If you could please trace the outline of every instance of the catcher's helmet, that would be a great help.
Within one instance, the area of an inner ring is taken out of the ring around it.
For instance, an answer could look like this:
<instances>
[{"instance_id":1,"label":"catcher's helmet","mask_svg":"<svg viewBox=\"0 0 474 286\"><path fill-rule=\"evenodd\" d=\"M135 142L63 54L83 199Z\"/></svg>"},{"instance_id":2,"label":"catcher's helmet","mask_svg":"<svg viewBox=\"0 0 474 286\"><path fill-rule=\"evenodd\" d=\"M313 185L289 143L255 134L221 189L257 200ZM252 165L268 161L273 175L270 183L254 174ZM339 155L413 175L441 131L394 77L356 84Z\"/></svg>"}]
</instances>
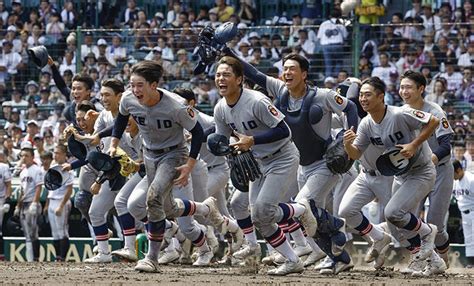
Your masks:
<instances>
[{"instance_id":1,"label":"catcher's helmet","mask_svg":"<svg viewBox=\"0 0 474 286\"><path fill-rule=\"evenodd\" d=\"M81 142L75 139L75 138L72 134L68 139L68 149L71 154L78 159L83 161L86 160L87 152L87 147Z\"/></svg>"},{"instance_id":2,"label":"catcher's helmet","mask_svg":"<svg viewBox=\"0 0 474 286\"><path fill-rule=\"evenodd\" d=\"M413 158L409 159L403 156L400 152L401 148L399 147L391 147L384 152L376 161L376 166L380 173L385 176L389 176L400 175L406 173L410 169L412 165L415 160L415 155Z\"/></svg>"},{"instance_id":3,"label":"catcher's helmet","mask_svg":"<svg viewBox=\"0 0 474 286\"><path fill-rule=\"evenodd\" d=\"M238 31L237 27L234 23L230 22L228 22L221 24L215 31L214 38L217 43L223 45L230 41L237 35Z\"/></svg>"},{"instance_id":4,"label":"catcher's helmet","mask_svg":"<svg viewBox=\"0 0 474 286\"><path fill-rule=\"evenodd\" d=\"M48 52L45 46L41 45L41 46L34 47L27 50L27 52L30 57L33 61L38 67L42 68L46 66L48 62Z\"/></svg>"},{"instance_id":5,"label":"catcher's helmet","mask_svg":"<svg viewBox=\"0 0 474 286\"><path fill-rule=\"evenodd\" d=\"M231 169L230 176L231 181L233 186L238 190L242 192L249 192L249 182L244 183L239 180L237 173L235 169Z\"/></svg>"},{"instance_id":6,"label":"catcher's helmet","mask_svg":"<svg viewBox=\"0 0 474 286\"><path fill-rule=\"evenodd\" d=\"M208 136L207 141L207 148L210 152L216 156L224 156L229 154L233 151L231 147L229 145L229 141L227 137L223 135L214 133Z\"/></svg>"},{"instance_id":7,"label":"catcher's helmet","mask_svg":"<svg viewBox=\"0 0 474 286\"><path fill-rule=\"evenodd\" d=\"M101 152L95 151L91 151L87 156L87 160L96 170L101 171L107 172L113 169L115 164L120 164L110 156L107 154Z\"/></svg>"},{"instance_id":8,"label":"catcher's helmet","mask_svg":"<svg viewBox=\"0 0 474 286\"><path fill-rule=\"evenodd\" d=\"M64 180L61 170L59 165L51 168L45 173L44 180L44 184L46 189L49 190L55 190L61 187Z\"/></svg>"}]
</instances>

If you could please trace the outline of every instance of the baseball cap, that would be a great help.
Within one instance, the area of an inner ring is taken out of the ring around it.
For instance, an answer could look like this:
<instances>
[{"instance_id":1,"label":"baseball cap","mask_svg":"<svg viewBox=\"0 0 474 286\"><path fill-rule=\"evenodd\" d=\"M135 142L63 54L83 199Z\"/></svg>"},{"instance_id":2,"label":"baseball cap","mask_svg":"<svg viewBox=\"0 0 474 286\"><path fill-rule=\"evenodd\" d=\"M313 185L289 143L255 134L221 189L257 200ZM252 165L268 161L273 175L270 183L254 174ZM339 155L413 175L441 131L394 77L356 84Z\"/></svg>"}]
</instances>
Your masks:
<instances>
[{"instance_id":1,"label":"baseball cap","mask_svg":"<svg viewBox=\"0 0 474 286\"><path fill-rule=\"evenodd\" d=\"M43 138L44 137L40 134L39 133L35 134L35 136L33 138L33 140L37 140L38 139L42 140Z\"/></svg>"},{"instance_id":2,"label":"baseball cap","mask_svg":"<svg viewBox=\"0 0 474 286\"><path fill-rule=\"evenodd\" d=\"M7 32L16 32L17 30L16 26L12 25L10 25L9 27L8 25Z\"/></svg>"},{"instance_id":3,"label":"baseball cap","mask_svg":"<svg viewBox=\"0 0 474 286\"><path fill-rule=\"evenodd\" d=\"M13 0L12 3L12 5L22 5L21 0Z\"/></svg>"},{"instance_id":4,"label":"baseball cap","mask_svg":"<svg viewBox=\"0 0 474 286\"><path fill-rule=\"evenodd\" d=\"M260 37L258 33L256 32L252 32L250 33L248 38L250 39L255 38L260 39Z\"/></svg>"},{"instance_id":5,"label":"baseball cap","mask_svg":"<svg viewBox=\"0 0 474 286\"><path fill-rule=\"evenodd\" d=\"M324 83L331 83L335 84L336 82L335 78L330 76L328 77L326 77L324 81Z\"/></svg>"},{"instance_id":6,"label":"baseball cap","mask_svg":"<svg viewBox=\"0 0 474 286\"><path fill-rule=\"evenodd\" d=\"M187 55L187 53L185 49L180 49L179 51L178 49L177 55Z\"/></svg>"},{"instance_id":7,"label":"baseball cap","mask_svg":"<svg viewBox=\"0 0 474 286\"><path fill-rule=\"evenodd\" d=\"M103 46L103 45L107 46L107 43L105 39L102 38L98 40L97 45L99 46Z\"/></svg>"},{"instance_id":8,"label":"baseball cap","mask_svg":"<svg viewBox=\"0 0 474 286\"><path fill-rule=\"evenodd\" d=\"M39 127L39 125L37 121L35 120L30 120L27 122L27 126L31 124L33 124Z\"/></svg>"},{"instance_id":9,"label":"baseball cap","mask_svg":"<svg viewBox=\"0 0 474 286\"><path fill-rule=\"evenodd\" d=\"M162 51L161 47L157 46L156 45L153 49L153 53L154 52L162 53Z\"/></svg>"},{"instance_id":10,"label":"baseball cap","mask_svg":"<svg viewBox=\"0 0 474 286\"><path fill-rule=\"evenodd\" d=\"M21 150L26 149L33 149L33 146L31 142L29 141L23 141L20 146L20 148Z\"/></svg>"},{"instance_id":11,"label":"baseball cap","mask_svg":"<svg viewBox=\"0 0 474 286\"><path fill-rule=\"evenodd\" d=\"M156 12L155 15L156 18L164 19L164 16L162 12Z\"/></svg>"},{"instance_id":12,"label":"baseball cap","mask_svg":"<svg viewBox=\"0 0 474 286\"><path fill-rule=\"evenodd\" d=\"M245 29L249 27L244 23L239 23L237 26L238 29Z\"/></svg>"}]
</instances>

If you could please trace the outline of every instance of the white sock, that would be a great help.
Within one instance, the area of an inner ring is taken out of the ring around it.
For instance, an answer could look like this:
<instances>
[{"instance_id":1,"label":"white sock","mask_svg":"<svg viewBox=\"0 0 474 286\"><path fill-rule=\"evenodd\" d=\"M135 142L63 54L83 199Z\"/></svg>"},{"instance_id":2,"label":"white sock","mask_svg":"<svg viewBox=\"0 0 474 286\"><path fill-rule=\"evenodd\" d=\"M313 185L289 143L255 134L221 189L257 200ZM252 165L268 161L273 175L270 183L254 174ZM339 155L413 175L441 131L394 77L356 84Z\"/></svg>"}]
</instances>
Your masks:
<instances>
[{"instance_id":1,"label":"white sock","mask_svg":"<svg viewBox=\"0 0 474 286\"><path fill-rule=\"evenodd\" d=\"M298 229L290 233L294 241L297 246L306 246L307 244L307 242L306 237L305 237L301 228L298 228Z\"/></svg>"},{"instance_id":2,"label":"white sock","mask_svg":"<svg viewBox=\"0 0 474 286\"><path fill-rule=\"evenodd\" d=\"M302 215L305 211L305 206L301 205L303 204L295 203L291 203L290 205L293 207L294 211L294 217L298 217Z\"/></svg>"},{"instance_id":3,"label":"white sock","mask_svg":"<svg viewBox=\"0 0 474 286\"><path fill-rule=\"evenodd\" d=\"M129 236L124 236L124 244L125 248L127 248L133 251L135 251L135 249L136 235L131 235Z\"/></svg>"},{"instance_id":4,"label":"white sock","mask_svg":"<svg viewBox=\"0 0 474 286\"><path fill-rule=\"evenodd\" d=\"M307 237L307 241L308 243L311 247L314 253L315 252L323 252L320 248L316 243L314 239L310 237Z\"/></svg>"},{"instance_id":5,"label":"white sock","mask_svg":"<svg viewBox=\"0 0 474 286\"><path fill-rule=\"evenodd\" d=\"M422 239L427 235L431 233L432 230L430 226L426 223L422 222L420 227L418 231L418 233Z\"/></svg>"},{"instance_id":6,"label":"white sock","mask_svg":"<svg viewBox=\"0 0 474 286\"><path fill-rule=\"evenodd\" d=\"M297 256L287 240L285 240L281 245L275 248L276 252L277 251L291 262L297 262L299 258Z\"/></svg>"},{"instance_id":7,"label":"white sock","mask_svg":"<svg viewBox=\"0 0 474 286\"><path fill-rule=\"evenodd\" d=\"M290 242L291 241L291 237L289 233L288 232L284 232L285 236L287 241Z\"/></svg>"},{"instance_id":8,"label":"white sock","mask_svg":"<svg viewBox=\"0 0 474 286\"><path fill-rule=\"evenodd\" d=\"M254 246L258 244L255 229L253 231L247 234L244 234L245 238L250 245L253 246Z\"/></svg>"},{"instance_id":9,"label":"white sock","mask_svg":"<svg viewBox=\"0 0 474 286\"><path fill-rule=\"evenodd\" d=\"M383 239L384 235L384 232L374 225L372 225L372 229L365 235L367 235L373 239L374 241L378 241Z\"/></svg>"},{"instance_id":10,"label":"white sock","mask_svg":"<svg viewBox=\"0 0 474 286\"><path fill-rule=\"evenodd\" d=\"M109 241L107 240L103 240L101 241L97 241L98 248L100 252L104 254L108 254L109 252L109 248L108 250L109 245Z\"/></svg>"},{"instance_id":11,"label":"white sock","mask_svg":"<svg viewBox=\"0 0 474 286\"><path fill-rule=\"evenodd\" d=\"M173 237L170 243L170 246L171 244L173 248L178 251L180 250L180 244L178 240L179 239L177 239L174 237Z\"/></svg>"},{"instance_id":12,"label":"white sock","mask_svg":"<svg viewBox=\"0 0 474 286\"><path fill-rule=\"evenodd\" d=\"M172 222L167 219L165 221L165 230L171 228L172 226Z\"/></svg>"},{"instance_id":13,"label":"white sock","mask_svg":"<svg viewBox=\"0 0 474 286\"><path fill-rule=\"evenodd\" d=\"M96 240L96 238L92 225L89 223L87 224L88 226L91 237L93 241L93 244L95 244Z\"/></svg>"},{"instance_id":14,"label":"white sock","mask_svg":"<svg viewBox=\"0 0 474 286\"><path fill-rule=\"evenodd\" d=\"M202 203L196 202L194 202L195 204L196 209L194 215L199 216L206 216L209 214L209 210L210 211L208 206Z\"/></svg>"},{"instance_id":15,"label":"white sock","mask_svg":"<svg viewBox=\"0 0 474 286\"><path fill-rule=\"evenodd\" d=\"M210 249L207 243L207 241L203 241L205 242L200 246L199 247L199 251L201 252L205 252L210 251Z\"/></svg>"},{"instance_id":16,"label":"white sock","mask_svg":"<svg viewBox=\"0 0 474 286\"><path fill-rule=\"evenodd\" d=\"M33 247L32 242L26 242L26 258L27 262L33 262L34 255L33 252Z\"/></svg>"}]
</instances>

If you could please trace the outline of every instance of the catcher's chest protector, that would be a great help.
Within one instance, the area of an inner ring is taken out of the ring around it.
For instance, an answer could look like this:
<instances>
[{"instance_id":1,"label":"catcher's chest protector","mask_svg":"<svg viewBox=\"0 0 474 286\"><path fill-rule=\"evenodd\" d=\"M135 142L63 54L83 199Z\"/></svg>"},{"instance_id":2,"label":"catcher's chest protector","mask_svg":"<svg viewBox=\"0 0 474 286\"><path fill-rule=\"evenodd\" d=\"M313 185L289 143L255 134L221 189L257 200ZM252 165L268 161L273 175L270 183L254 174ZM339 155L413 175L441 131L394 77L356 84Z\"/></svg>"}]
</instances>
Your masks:
<instances>
[{"instance_id":1,"label":"catcher's chest protector","mask_svg":"<svg viewBox=\"0 0 474 286\"><path fill-rule=\"evenodd\" d=\"M313 101L318 89L309 87L308 94L304 97L302 105L300 109L295 111L288 111L289 103L289 91L283 93L277 106L285 116L285 121L289 126L292 132L292 138L300 153L300 165L305 166L322 159L328 144L325 140L315 133L310 123L309 112Z\"/></svg>"}]
</instances>

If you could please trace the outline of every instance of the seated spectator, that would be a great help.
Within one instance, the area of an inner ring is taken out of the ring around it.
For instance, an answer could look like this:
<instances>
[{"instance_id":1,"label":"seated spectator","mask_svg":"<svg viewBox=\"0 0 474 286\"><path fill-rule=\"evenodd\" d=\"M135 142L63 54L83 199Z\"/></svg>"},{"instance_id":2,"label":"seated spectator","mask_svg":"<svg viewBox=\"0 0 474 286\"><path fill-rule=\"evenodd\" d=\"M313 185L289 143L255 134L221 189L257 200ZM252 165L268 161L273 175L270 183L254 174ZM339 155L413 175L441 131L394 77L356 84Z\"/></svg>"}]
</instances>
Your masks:
<instances>
[{"instance_id":1,"label":"seated spectator","mask_svg":"<svg viewBox=\"0 0 474 286\"><path fill-rule=\"evenodd\" d=\"M29 80L25 87L26 98L33 98L35 102L38 102L40 100L39 91L39 85L33 80Z\"/></svg>"},{"instance_id":2,"label":"seated spectator","mask_svg":"<svg viewBox=\"0 0 474 286\"><path fill-rule=\"evenodd\" d=\"M20 53L22 50L22 45L21 40L17 38L17 32L18 28L16 26L12 25L11 25L7 28L7 32L3 40L2 39L2 43L8 42L12 43L12 48L10 49L14 52Z\"/></svg>"},{"instance_id":3,"label":"seated spectator","mask_svg":"<svg viewBox=\"0 0 474 286\"><path fill-rule=\"evenodd\" d=\"M449 46L449 41L447 37L441 36L439 40L435 45L433 49L434 58L436 66L440 67L444 62L445 65L448 58L452 58L455 56L454 52ZM443 71L441 68L439 70Z\"/></svg>"},{"instance_id":4,"label":"seated spectator","mask_svg":"<svg viewBox=\"0 0 474 286\"><path fill-rule=\"evenodd\" d=\"M441 36L447 37L449 39L455 39L457 36L458 32L455 28L451 23L451 19L447 17L443 17L445 18L442 18L442 25L441 23L442 29L436 31L434 40L436 41L434 42L438 42Z\"/></svg>"},{"instance_id":5,"label":"seated spectator","mask_svg":"<svg viewBox=\"0 0 474 286\"><path fill-rule=\"evenodd\" d=\"M0 17L4 23L5 22L6 22L9 15L9 13L5 6L6 5L2 2L0 2Z\"/></svg>"},{"instance_id":6,"label":"seated spectator","mask_svg":"<svg viewBox=\"0 0 474 286\"><path fill-rule=\"evenodd\" d=\"M173 22L177 21L180 13L184 10L179 0L173 0L172 3L171 8L170 6L167 13L166 24L169 26L171 26Z\"/></svg>"},{"instance_id":7,"label":"seated spectator","mask_svg":"<svg viewBox=\"0 0 474 286\"><path fill-rule=\"evenodd\" d=\"M389 57L387 53L383 52L379 54L379 59L380 65L376 67L373 69L371 74L373 77L376 76L380 78L387 86L391 83L390 77L390 73L393 72L397 73L397 69L395 65L389 61Z\"/></svg>"},{"instance_id":8,"label":"seated spectator","mask_svg":"<svg viewBox=\"0 0 474 286\"><path fill-rule=\"evenodd\" d=\"M25 130L26 128L26 126L21 116L20 110L18 108L14 107L12 110L9 118L6 118L7 122L5 125L5 129L10 129L15 126L19 127L21 131Z\"/></svg>"},{"instance_id":9,"label":"seated spectator","mask_svg":"<svg viewBox=\"0 0 474 286\"><path fill-rule=\"evenodd\" d=\"M447 95L447 90L446 86L447 82L444 78L439 78L435 80L433 90L426 90L426 100L429 101L433 102L439 105L439 106L443 106L448 96Z\"/></svg>"},{"instance_id":10,"label":"seated spectator","mask_svg":"<svg viewBox=\"0 0 474 286\"><path fill-rule=\"evenodd\" d=\"M39 13L36 9L32 9L29 14L29 18L27 22L24 23L24 30L28 31L30 34L33 30L33 25L37 24L41 27L42 27L42 23L39 21L40 15L39 17Z\"/></svg>"},{"instance_id":11,"label":"seated spectator","mask_svg":"<svg viewBox=\"0 0 474 286\"><path fill-rule=\"evenodd\" d=\"M308 31L305 29L300 29L298 32L298 41L294 44L301 46L303 54L301 54L307 58L309 58L314 54L315 50L315 43L311 40L308 37ZM342 54L338 56L342 57Z\"/></svg>"},{"instance_id":12,"label":"seated spectator","mask_svg":"<svg viewBox=\"0 0 474 286\"><path fill-rule=\"evenodd\" d=\"M137 14L137 18L134 22L133 24L133 28L136 29L140 28L140 26L144 23L145 23L149 24L147 20L147 16L144 10L138 10Z\"/></svg>"},{"instance_id":13,"label":"seated spectator","mask_svg":"<svg viewBox=\"0 0 474 286\"><path fill-rule=\"evenodd\" d=\"M56 11L51 3L49 3L49 0L40 0L40 4L39 9L40 19L38 19L42 22L43 26L45 26L50 22L50 18Z\"/></svg>"},{"instance_id":14,"label":"seated spectator","mask_svg":"<svg viewBox=\"0 0 474 286\"><path fill-rule=\"evenodd\" d=\"M248 41L244 40L240 42L238 46L238 54L239 56L247 61L249 61L251 60L250 49L250 44Z\"/></svg>"},{"instance_id":15,"label":"seated spectator","mask_svg":"<svg viewBox=\"0 0 474 286\"><path fill-rule=\"evenodd\" d=\"M456 98L465 102L467 102L473 104L474 102L474 84L472 70L472 65L468 67L465 67L462 69L463 73L463 79L462 84L460 88L456 90L455 95Z\"/></svg>"},{"instance_id":16,"label":"seated spectator","mask_svg":"<svg viewBox=\"0 0 474 286\"><path fill-rule=\"evenodd\" d=\"M151 37L150 26L147 22L141 24L137 30L135 30L135 33L134 38L135 36L134 47L135 49L150 48L152 48L154 45Z\"/></svg>"},{"instance_id":17,"label":"seated spectator","mask_svg":"<svg viewBox=\"0 0 474 286\"><path fill-rule=\"evenodd\" d=\"M94 68L96 69L98 68L97 59L94 53L91 52L86 56L83 68L83 72L89 71Z\"/></svg>"},{"instance_id":18,"label":"seated spectator","mask_svg":"<svg viewBox=\"0 0 474 286\"><path fill-rule=\"evenodd\" d=\"M182 80L189 79L190 76L193 72L193 68L192 64L188 59L188 55L186 51L187 50L181 49L177 52L177 60L178 61L173 64L173 76L178 80Z\"/></svg>"},{"instance_id":19,"label":"seated spectator","mask_svg":"<svg viewBox=\"0 0 474 286\"><path fill-rule=\"evenodd\" d=\"M251 53L251 60L248 62L258 69L270 67L270 63L265 59L264 59L260 48L254 48Z\"/></svg>"},{"instance_id":20,"label":"seated spectator","mask_svg":"<svg viewBox=\"0 0 474 286\"><path fill-rule=\"evenodd\" d=\"M22 67L22 62L23 60L20 54L12 50L13 46L12 42L4 41L3 44L3 53L1 57L0 64L0 84L3 77L3 82L10 81L12 88L16 88L16 81L18 69Z\"/></svg>"},{"instance_id":21,"label":"seated spectator","mask_svg":"<svg viewBox=\"0 0 474 286\"><path fill-rule=\"evenodd\" d=\"M396 66L398 70L398 74L402 74L409 70L415 71L419 72L423 63L419 58L419 56L417 53L417 49L414 47L410 47L406 55L398 60L396 64Z\"/></svg>"},{"instance_id":22,"label":"seated spectator","mask_svg":"<svg viewBox=\"0 0 474 286\"><path fill-rule=\"evenodd\" d=\"M231 6L226 5L226 1L224 0L216 0L215 2L216 6L209 11L209 13L214 12L212 13L216 13L220 22L224 22L228 21L231 15L234 14L234 8Z\"/></svg>"},{"instance_id":23,"label":"seated spectator","mask_svg":"<svg viewBox=\"0 0 474 286\"><path fill-rule=\"evenodd\" d=\"M164 16L162 12L156 12L153 18L147 22L149 23L151 28L154 29L159 29L164 27L165 25Z\"/></svg>"},{"instance_id":24,"label":"seated spectator","mask_svg":"<svg viewBox=\"0 0 474 286\"><path fill-rule=\"evenodd\" d=\"M238 17L239 17L241 22L243 23L250 24L255 24L257 19L257 14L255 1L251 0L241 0L240 3L240 7L238 12L237 13Z\"/></svg>"},{"instance_id":25,"label":"seated spectator","mask_svg":"<svg viewBox=\"0 0 474 286\"><path fill-rule=\"evenodd\" d=\"M447 83L447 90L453 92L454 92L460 88L461 88L463 81L463 75L459 72L455 71L455 64L454 60L449 59L445 64L445 72L441 73L439 76L446 79Z\"/></svg>"},{"instance_id":26,"label":"seated spectator","mask_svg":"<svg viewBox=\"0 0 474 286\"><path fill-rule=\"evenodd\" d=\"M29 48L36 47L34 46L44 45L46 41L46 39L43 35L43 32L40 24L36 23L37 24L33 24L32 29L31 35L29 36L27 41L28 45Z\"/></svg>"},{"instance_id":27,"label":"seated spectator","mask_svg":"<svg viewBox=\"0 0 474 286\"><path fill-rule=\"evenodd\" d=\"M65 25L61 22L61 18L59 13L55 12L50 15L48 23L46 26L46 33L50 38L55 45L58 41L58 40L62 39L62 33L63 33L65 29Z\"/></svg>"},{"instance_id":28,"label":"seated spectator","mask_svg":"<svg viewBox=\"0 0 474 286\"><path fill-rule=\"evenodd\" d=\"M381 38L380 43L378 46L378 50L379 52L384 51L388 51L390 52L396 49L399 45L401 38L399 35L395 35L394 32L394 27L389 25L388 25L384 27L384 31Z\"/></svg>"},{"instance_id":29,"label":"seated spectator","mask_svg":"<svg viewBox=\"0 0 474 286\"><path fill-rule=\"evenodd\" d=\"M40 93L40 102L39 100L38 104L41 105L49 104L50 100L49 101L50 93L50 88L45 86L41 88Z\"/></svg>"},{"instance_id":30,"label":"seated spectator","mask_svg":"<svg viewBox=\"0 0 474 286\"><path fill-rule=\"evenodd\" d=\"M125 11L124 12L123 20L126 27L133 27L134 21L136 21L138 17L137 14L139 9L137 8L135 0L128 0L127 3L127 7Z\"/></svg>"},{"instance_id":31,"label":"seated spectator","mask_svg":"<svg viewBox=\"0 0 474 286\"><path fill-rule=\"evenodd\" d=\"M408 10L405 14L404 19L405 19L409 17L415 18L417 16L421 16L422 14L421 4L422 0L412 0L412 9Z\"/></svg>"},{"instance_id":32,"label":"seated spectator","mask_svg":"<svg viewBox=\"0 0 474 286\"><path fill-rule=\"evenodd\" d=\"M118 34L114 34L112 38L112 44L111 46L107 46L106 51L106 57L109 62L112 66L117 66L119 62L122 62L126 60L127 56L127 50L126 48L122 46L122 37Z\"/></svg>"},{"instance_id":33,"label":"seated spectator","mask_svg":"<svg viewBox=\"0 0 474 286\"><path fill-rule=\"evenodd\" d=\"M278 77L280 77L282 75L283 71L283 59L284 59L286 55L290 54L292 52L291 48L283 48L281 52L281 58L273 64L273 68L274 67L278 69Z\"/></svg>"},{"instance_id":34,"label":"seated spectator","mask_svg":"<svg viewBox=\"0 0 474 286\"><path fill-rule=\"evenodd\" d=\"M121 81L127 86L130 79L131 74L130 71L131 64L127 63L125 63L122 67L119 73L113 77ZM166 70L164 69L163 69L164 71Z\"/></svg>"},{"instance_id":35,"label":"seated spectator","mask_svg":"<svg viewBox=\"0 0 474 286\"><path fill-rule=\"evenodd\" d=\"M474 64L474 41L469 42L469 46L467 52L462 54L458 59L457 64L458 66L463 67L472 67Z\"/></svg>"},{"instance_id":36,"label":"seated spectator","mask_svg":"<svg viewBox=\"0 0 474 286\"><path fill-rule=\"evenodd\" d=\"M184 22L182 27L181 32L178 37L177 42L179 48L187 50L191 50L195 48L198 40L198 36L191 27L190 23L188 21Z\"/></svg>"},{"instance_id":37,"label":"seated spectator","mask_svg":"<svg viewBox=\"0 0 474 286\"><path fill-rule=\"evenodd\" d=\"M44 141L44 150L47 151L51 152L54 150L56 143L54 139L53 131L51 129L47 129L44 133L44 137L43 135Z\"/></svg>"},{"instance_id":38,"label":"seated spectator","mask_svg":"<svg viewBox=\"0 0 474 286\"><path fill-rule=\"evenodd\" d=\"M59 66L59 70L61 75L64 76L64 72L67 70L74 71L76 70L76 64L74 60L75 60L74 51L67 50L65 53L62 64Z\"/></svg>"},{"instance_id":39,"label":"seated spectator","mask_svg":"<svg viewBox=\"0 0 474 286\"><path fill-rule=\"evenodd\" d=\"M273 34L271 38L271 59L274 60L280 60L283 47L282 46L282 39L280 35L278 34Z\"/></svg>"},{"instance_id":40,"label":"seated spectator","mask_svg":"<svg viewBox=\"0 0 474 286\"><path fill-rule=\"evenodd\" d=\"M95 54L95 57L98 57L99 53L98 47L97 46L93 44L93 36L92 32L89 31L85 33L84 38L84 44L82 44L81 49L81 60L84 61L85 61L86 56L88 56L88 54L93 53Z\"/></svg>"},{"instance_id":41,"label":"seated spectator","mask_svg":"<svg viewBox=\"0 0 474 286\"><path fill-rule=\"evenodd\" d=\"M438 16L433 14L433 13L430 1L425 1L427 2L422 3L423 13L421 16L423 20L423 24L425 28L426 31L431 33L433 34L437 31L441 29L441 18Z\"/></svg>"},{"instance_id":42,"label":"seated spectator","mask_svg":"<svg viewBox=\"0 0 474 286\"><path fill-rule=\"evenodd\" d=\"M394 28L394 34L405 38L407 25L404 25L404 21L406 23L411 23L413 19L413 17L409 17L404 19L402 17L402 13L398 12L396 12L392 14L392 18L391 19L390 24L392 24Z\"/></svg>"},{"instance_id":43,"label":"seated spectator","mask_svg":"<svg viewBox=\"0 0 474 286\"><path fill-rule=\"evenodd\" d=\"M335 78L330 76L328 77L326 77L324 81L324 88L331 89L331 90L335 90L336 86L337 86L337 82Z\"/></svg>"},{"instance_id":44,"label":"seated spectator","mask_svg":"<svg viewBox=\"0 0 474 286\"><path fill-rule=\"evenodd\" d=\"M221 25L222 23L223 22L219 21L217 13L211 10L208 15L209 15L209 20L205 25L205 26L209 25L214 29Z\"/></svg>"},{"instance_id":45,"label":"seated spectator","mask_svg":"<svg viewBox=\"0 0 474 286\"><path fill-rule=\"evenodd\" d=\"M76 25L76 17L74 9L73 2L68 0L64 2L63 10L61 12L61 17L62 21L64 24L66 29L69 30L75 29Z\"/></svg>"},{"instance_id":46,"label":"seated spectator","mask_svg":"<svg viewBox=\"0 0 474 286\"><path fill-rule=\"evenodd\" d=\"M272 46L270 40L270 36L268 33L261 35L260 42L263 56L264 54L266 59L270 59L272 55L271 48L272 50Z\"/></svg>"},{"instance_id":47,"label":"seated spectator","mask_svg":"<svg viewBox=\"0 0 474 286\"><path fill-rule=\"evenodd\" d=\"M199 80L198 86L197 86L193 88L193 92L198 96L198 103L201 104L209 104L213 106L215 106L215 105L220 98L218 92L213 83L213 81L208 78L203 79Z\"/></svg>"},{"instance_id":48,"label":"seated spectator","mask_svg":"<svg viewBox=\"0 0 474 286\"><path fill-rule=\"evenodd\" d=\"M261 46L260 39L260 35L256 32L251 32L247 38L252 48L250 52L251 53L252 53L254 49L260 49L260 51L262 55L262 57L266 58L267 55L263 48Z\"/></svg>"}]
</instances>

